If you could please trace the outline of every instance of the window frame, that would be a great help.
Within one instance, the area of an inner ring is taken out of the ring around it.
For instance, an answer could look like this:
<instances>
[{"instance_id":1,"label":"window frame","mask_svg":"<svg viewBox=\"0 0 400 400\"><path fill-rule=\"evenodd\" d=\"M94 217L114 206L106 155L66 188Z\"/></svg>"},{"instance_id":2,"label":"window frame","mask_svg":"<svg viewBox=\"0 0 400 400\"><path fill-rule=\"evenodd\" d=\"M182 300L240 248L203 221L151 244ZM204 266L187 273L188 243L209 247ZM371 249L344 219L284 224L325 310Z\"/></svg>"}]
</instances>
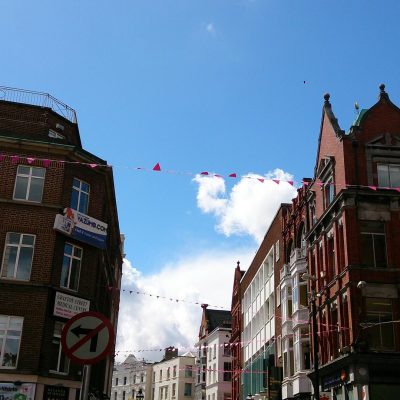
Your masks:
<instances>
[{"instance_id":1,"label":"window frame","mask_svg":"<svg viewBox=\"0 0 400 400\"><path fill-rule=\"evenodd\" d=\"M0 369L17 369L18 365L20 349L22 338L24 319L24 317L11 315L5 315L1 314L0 317L3 317L7 321L5 325L4 333L0 337L2 340L2 344L0 348ZM14 366L8 366L4 365L4 354L5 348L8 338L13 340L18 339L18 347ZM12 318L15 319L19 319L18 323L20 326L19 336L13 335L8 336L7 331L19 332L15 329L10 329L10 322Z\"/></svg>"},{"instance_id":2,"label":"window frame","mask_svg":"<svg viewBox=\"0 0 400 400\"><path fill-rule=\"evenodd\" d=\"M42 203L44 189L44 185L46 173L46 168L32 166L21 164L17 166L17 171L14 186L13 196L13 200L19 201L23 201L35 203ZM32 178L42 182L40 200L35 200L29 199L31 193L30 188L31 190ZM19 179L26 178L28 179L26 190L25 198L16 198L16 194ZM35 176L31 173L35 170L41 170L44 172L43 176ZM26 174L19 171L21 167L29 168L29 174Z\"/></svg>"},{"instance_id":3,"label":"window frame","mask_svg":"<svg viewBox=\"0 0 400 400\"><path fill-rule=\"evenodd\" d=\"M90 197L90 184L87 182L81 179L74 177L72 181L72 189L71 198L70 205L71 203L71 208L77 211L87 215L88 213ZM77 192L77 202L76 207L72 204L74 191ZM88 191L86 191L82 188L83 184L88 186ZM75 182L79 182L79 186L75 186ZM86 203L81 199L86 197ZM84 207L80 206L84 205Z\"/></svg>"},{"instance_id":4,"label":"window frame","mask_svg":"<svg viewBox=\"0 0 400 400\"><path fill-rule=\"evenodd\" d=\"M391 181L396 179L394 177L394 171L391 175L391 168L392 168L396 167L399 171L398 170L399 177L398 175L397 180L400 180L400 169L400 164L394 163L382 163L378 162L376 165L377 181L378 187L391 188L395 188L400 187L400 183L399 185L392 185ZM387 169L386 174L387 172L387 176L383 177L381 176L380 171L380 167L386 167ZM381 181L384 179L386 180L388 184L386 185Z\"/></svg>"},{"instance_id":5,"label":"window frame","mask_svg":"<svg viewBox=\"0 0 400 400\"><path fill-rule=\"evenodd\" d=\"M79 283L83 257L83 248L75 245L74 244L69 242L65 242L64 249L62 265L61 269L60 286L60 287L76 292L79 290ZM79 264L79 268L77 280L77 286L75 289L70 287L71 280L72 260L73 260L76 259L80 260ZM67 257L70 259L68 269L68 283L67 287L62 285L62 280L64 264L65 257ZM79 258L74 256L74 249L76 248L81 250L81 257ZM72 252L71 257L68 253L67 255L65 251L67 245L73 246L72 247Z\"/></svg>"},{"instance_id":6,"label":"window frame","mask_svg":"<svg viewBox=\"0 0 400 400\"><path fill-rule=\"evenodd\" d=\"M6 232L5 244L3 254L2 262L0 270L0 279L6 279L22 281L29 281L31 276L33 261L36 239L36 235L16 232ZM32 252L31 257L29 271L29 277L26 279L17 278L17 272L19 268L19 264L21 251L21 248L32 248ZM7 249L7 247L17 247L17 252L16 259L14 267L13 277L3 276L3 272L5 268L5 260ZM21 235L20 236L18 245L13 244L8 241L11 234ZM29 236L33 238L33 245L27 245L23 244L23 240L24 236Z\"/></svg>"},{"instance_id":7,"label":"window frame","mask_svg":"<svg viewBox=\"0 0 400 400\"><path fill-rule=\"evenodd\" d=\"M54 327L53 338L52 344L57 344L56 341L58 341L58 348L57 365L57 369L49 369L49 372L55 374L64 375L68 375L69 373L70 361L68 357L64 354L64 356L67 361L67 365L66 372L60 370L61 359L63 354L61 343L61 333L63 328L65 324L60 322L61 321L55 321ZM57 323L61 325L61 330L60 328L59 333L56 333L56 327Z\"/></svg>"}]
</instances>

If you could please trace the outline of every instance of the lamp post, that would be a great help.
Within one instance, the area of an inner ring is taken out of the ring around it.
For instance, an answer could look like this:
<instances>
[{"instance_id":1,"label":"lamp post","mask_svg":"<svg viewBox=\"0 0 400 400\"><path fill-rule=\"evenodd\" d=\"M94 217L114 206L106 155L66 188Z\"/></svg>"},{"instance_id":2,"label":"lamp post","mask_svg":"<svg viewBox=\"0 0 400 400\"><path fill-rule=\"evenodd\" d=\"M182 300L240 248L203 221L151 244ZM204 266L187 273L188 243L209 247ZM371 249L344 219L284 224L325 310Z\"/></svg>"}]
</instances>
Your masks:
<instances>
[{"instance_id":1,"label":"lamp post","mask_svg":"<svg viewBox=\"0 0 400 400\"><path fill-rule=\"evenodd\" d=\"M144 395L142 391L142 387L141 389L140 387L136 395L136 400L144 400Z\"/></svg>"},{"instance_id":2,"label":"lamp post","mask_svg":"<svg viewBox=\"0 0 400 400\"><path fill-rule=\"evenodd\" d=\"M314 377L313 381L314 391L314 396L316 400L320 400L319 387L319 373L318 352L319 340L318 342L317 321L316 316L317 312L316 305L316 298L315 283L317 279L314 275L311 275L307 273L303 273L301 277L304 281L308 280L313 282L313 286L311 290L311 306L312 326L313 348L313 357Z\"/></svg>"}]
</instances>

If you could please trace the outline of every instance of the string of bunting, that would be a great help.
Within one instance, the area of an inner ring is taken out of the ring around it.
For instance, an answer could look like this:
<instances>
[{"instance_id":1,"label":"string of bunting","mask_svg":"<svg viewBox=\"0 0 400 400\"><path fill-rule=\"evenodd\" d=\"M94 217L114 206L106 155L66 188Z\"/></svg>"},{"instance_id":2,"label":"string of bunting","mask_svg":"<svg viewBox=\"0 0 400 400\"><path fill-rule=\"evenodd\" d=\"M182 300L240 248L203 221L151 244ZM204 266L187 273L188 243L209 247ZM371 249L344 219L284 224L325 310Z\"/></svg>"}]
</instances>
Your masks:
<instances>
[{"instance_id":1,"label":"string of bunting","mask_svg":"<svg viewBox=\"0 0 400 400\"><path fill-rule=\"evenodd\" d=\"M190 304L199 305L203 302L196 302L183 299L178 299L170 297L153 294L139 291L135 290L124 289L120 289L110 286L106 288L110 291L121 291L127 293L135 295L143 295L151 297L157 299L170 300L168 301L179 303L177 302L182 302ZM285 321L300 323L305 323L303 324L309 323L309 320L303 320L286 318ZM330 324L321 323L320 326L334 327L338 326L334 324ZM215 305L208 305L212 307L226 310L226 307ZM283 319L281 315L274 314L275 318ZM350 329L348 328L341 328L344 329Z\"/></svg>"},{"instance_id":2,"label":"string of bunting","mask_svg":"<svg viewBox=\"0 0 400 400\"><path fill-rule=\"evenodd\" d=\"M67 164L76 164L86 166L93 169L98 168L108 168L117 167L126 168L134 170L160 172L168 174L175 174L195 176L205 176L224 179L229 178L233 179L238 178L239 175L235 172L225 175L203 171L196 173L162 169L160 163L158 162L151 168L135 166L127 166L93 163L85 163L83 162L44 158L29 156L12 155L0 154L0 162L8 160L13 164L24 163L31 165L40 165L46 168L57 167ZM254 174L254 176L248 175L241 176L240 178L251 179L259 181L260 183L269 182L273 182L277 184L284 183L294 186L294 180L288 180L263 178L261 174ZM383 187L372 185L355 185L345 184L346 187L351 187L368 188L375 191L379 189L394 190L400 192L400 187ZM317 179L314 183L322 187L326 185L340 186L332 182L324 182ZM308 180L302 180L302 185L307 186L313 183Z\"/></svg>"},{"instance_id":3,"label":"string of bunting","mask_svg":"<svg viewBox=\"0 0 400 400\"><path fill-rule=\"evenodd\" d=\"M255 340L241 341L233 343L225 343L216 346L230 349L236 346L244 346L248 344L253 342L263 344L269 342L265 340L259 340ZM150 349L146 349L124 350L118 350L115 352L115 356L124 353L130 353L128 354L143 352L161 352L166 349L160 348L152 348ZM322 336L334 332L338 333L344 330L349 330L349 328L341 327L343 328L336 327L336 329L318 331L317 334ZM180 347L172 346L172 349L176 349L181 352L188 351L196 351L200 349L198 347ZM212 349L213 345L210 346L206 345L202 345L201 349ZM310 335L309 333L305 333L300 335L300 337L309 337ZM286 335L288 337L294 336L293 332L292 334Z\"/></svg>"}]
</instances>

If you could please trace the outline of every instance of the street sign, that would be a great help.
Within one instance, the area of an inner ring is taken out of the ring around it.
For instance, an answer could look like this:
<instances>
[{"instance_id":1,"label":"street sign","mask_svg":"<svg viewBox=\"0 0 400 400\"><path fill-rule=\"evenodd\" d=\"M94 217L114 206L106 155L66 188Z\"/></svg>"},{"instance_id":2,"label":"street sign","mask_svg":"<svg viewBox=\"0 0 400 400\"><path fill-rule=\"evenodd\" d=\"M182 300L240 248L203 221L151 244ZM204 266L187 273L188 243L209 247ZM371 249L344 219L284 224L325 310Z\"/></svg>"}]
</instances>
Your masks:
<instances>
[{"instance_id":1,"label":"street sign","mask_svg":"<svg viewBox=\"0 0 400 400\"><path fill-rule=\"evenodd\" d=\"M109 320L104 316L98 312L88 311L76 315L67 322L61 334L61 342L64 353L74 362L80 364L95 364L109 354L112 348L114 341L114 330Z\"/></svg>"}]
</instances>

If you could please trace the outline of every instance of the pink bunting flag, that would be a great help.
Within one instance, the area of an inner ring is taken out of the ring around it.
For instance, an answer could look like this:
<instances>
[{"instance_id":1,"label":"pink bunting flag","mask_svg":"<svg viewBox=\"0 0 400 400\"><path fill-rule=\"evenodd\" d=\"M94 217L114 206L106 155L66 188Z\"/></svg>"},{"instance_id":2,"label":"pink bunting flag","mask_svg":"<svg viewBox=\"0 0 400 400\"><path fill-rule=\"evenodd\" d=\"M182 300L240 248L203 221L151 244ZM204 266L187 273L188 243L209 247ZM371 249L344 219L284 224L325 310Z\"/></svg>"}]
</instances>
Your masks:
<instances>
[{"instance_id":1,"label":"pink bunting flag","mask_svg":"<svg viewBox=\"0 0 400 400\"><path fill-rule=\"evenodd\" d=\"M1 162L4 158L4 155L0 154L0 160Z\"/></svg>"},{"instance_id":2,"label":"pink bunting flag","mask_svg":"<svg viewBox=\"0 0 400 400\"><path fill-rule=\"evenodd\" d=\"M94 169L95 168L97 167L97 164L92 163L88 165L90 166L90 167Z\"/></svg>"},{"instance_id":3,"label":"pink bunting flag","mask_svg":"<svg viewBox=\"0 0 400 400\"><path fill-rule=\"evenodd\" d=\"M44 167L48 168L51 162L49 161L51 160L45 159L41 162L43 162Z\"/></svg>"},{"instance_id":4,"label":"pink bunting flag","mask_svg":"<svg viewBox=\"0 0 400 400\"><path fill-rule=\"evenodd\" d=\"M206 175L206 176L210 174L206 171L202 172L201 171L200 175Z\"/></svg>"},{"instance_id":5,"label":"pink bunting flag","mask_svg":"<svg viewBox=\"0 0 400 400\"><path fill-rule=\"evenodd\" d=\"M324 184L323 182L319 181L317 182L316 183L316 184L322 187Z\"/></svg>"},{"instance_id":6,"label":"pink bunting flag","mask_svg":"<svg viewBox=\"0 0 400 400\"><path fill-rule=\"evenodd\" d=\"M28 163L28 164L32 164L35 160L35 158L30 157L26 157L28 158L26 159Z\"/></svg>"},{"instance_id":7,"label":"pink bunting flag","mask_svg":"<svg viewBox=\"0 0 400 400\"><path fill-rule=\"evenodd\" d=\"M375 186L368 186L370 189L376 191L377 189L377 187Z\"/></svg>"},{"instance_id":8,"label":"pink bunting flag","mask_svg":"<svg viewBox=\"0 0 400 400\"><path fill-rule=\"evenodd\" d=\"M229 174L229 177L234 178L238 177L237 176L237 174L236 173L233 173Z\"/></svg>"},{"instance_id":9,"label":"pink bunting flag","mask_svg":"<svg viewBox=\"0 0 400 400\"><path fill-rule=\"evenodd\" d=\"M294 184L294 182L292 181L287 181L287 183L289 183L292 187Z\"/></svg>"},{"instance_id":10,"label":"pink bunting flag","mask_svg":"<svg viewBox=\"0 0 400 400\"><path fill-rule=\"evenodd\" d=\"M399 193L400 191L400 187L397 187L396 189Z\"/></svg>"},{"instance_id":11,"label":"pink bunting flag","mask_svg":"<svg viewBox=\"0 0 400 400\"><path fill-rule=\"evenodd\" d=\"M274 182L277 184L281 183L279 182L281 181L277 179L273 179L273 183Z\"/></svg>"},{"instance_id":12,"label":"pink bunting flag","mask_svg":"<svg viewBox=\"0 0 400 400\"><path fill-rule=\"evenodd\" d=\"M309 184L309 182L307 181L302 181L302 183L304 186L308 186Z\"/></svg>"},{"instance_id":13,"label":"pink bunting flag","mask_svg":"<svg viewBox=\"0 0 400 400\"><path fill-rule=\"evenodd\" d=\"M18 162L19 158L18 156L14 155L9 158L11 158L11 162L14 164L16 164Z\"/></svg>"},{"instance_id":14,"label":"pink bunting flag","mask_svg":"<svg viewBox=\"0 0 400 400\"><path fill-rule=\"evenodd\" d=\"M160 164L158 163L153 167L153 171L161 171Z\"/></svg>"},{"instance_id":15,"label":"pink bunting flag","mask_svg":"<svg viewBox=\"0 0 400 400\"><path fill-rule=\"evenodd\" d=\"M262 184L264 181L264 179L262 178L257 178Z\"/></svg>"}]
</instances>

